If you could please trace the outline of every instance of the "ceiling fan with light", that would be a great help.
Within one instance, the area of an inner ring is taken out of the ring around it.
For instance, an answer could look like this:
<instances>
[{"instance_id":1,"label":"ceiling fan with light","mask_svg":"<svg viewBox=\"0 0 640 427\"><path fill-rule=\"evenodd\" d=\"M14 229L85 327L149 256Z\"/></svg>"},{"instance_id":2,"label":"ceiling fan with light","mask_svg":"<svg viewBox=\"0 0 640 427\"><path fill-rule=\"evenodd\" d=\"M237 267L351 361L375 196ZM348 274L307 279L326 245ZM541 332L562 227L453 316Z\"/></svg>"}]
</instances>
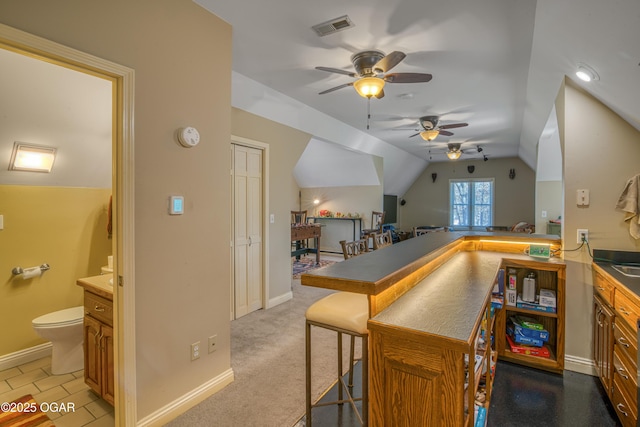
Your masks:
<instances>
[{"instance_id":1,"label":"ceiling fan with light","mask_svg":"<svg viewBox=\"0 0 640 427\"><path fill-rule=\"evenodd\" d=\"M456 160L460 158L464 154L471 154L482 153L483 149L478 145L475 149L474 147L462 149L462 143L446 143L446 149L433 150L433 148L431 144L428 145L429 160L433 160L432 155L435 154L445 154L449 160ZM488 160L485 154L483 155L484 162Z\"/></svg>"},{"instance_id":2,"label":"ceiling fan with light","mask_svg":"<svg viewBox=\"0 0 640 427\"><path fill-rule=\"evenodd\" d=\"M387 55L380 51L376 50L367 50L352 55L351 61L355 69L355 72L335 68L325 67L314 67L318 70L347 75L357 79L356 81L343 84L321 92L319 94L326 94L347 87L353 86L357 93L366 98L375 97L379 99L384 97L384 87L385 83L418 83L429 82L432 78L432 74L422 73L389 73L387 72L397 65L406 57L405 53L398 51L394 51Z\"/></svg>"},{"instance_id":3,"label":"ceiling fan with light","mask_svg":"<svg viewBox=\"0 0 640 427\"><path fill-rule=\"evenodd\" d=\"M418 121L422 129L412 129L418 132L408 137L414 137L418 135L426 141L433 141L438 135L453 136L454 134L446 129L460 128L468 126L468 123L458 123L439 125L439 116L422 116ZM407 129L395 129L398 130L409 130Z\"/></svg>"}]
</instances>

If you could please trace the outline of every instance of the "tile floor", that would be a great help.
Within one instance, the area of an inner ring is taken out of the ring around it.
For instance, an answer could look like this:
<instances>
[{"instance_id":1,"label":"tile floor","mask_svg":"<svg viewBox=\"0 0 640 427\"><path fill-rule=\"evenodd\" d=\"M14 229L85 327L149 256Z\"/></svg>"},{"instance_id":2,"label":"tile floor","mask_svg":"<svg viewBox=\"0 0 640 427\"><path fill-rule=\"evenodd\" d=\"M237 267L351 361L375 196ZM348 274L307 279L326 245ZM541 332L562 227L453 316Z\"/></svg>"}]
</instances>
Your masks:
<instances>
[{"instance_id":1,"label":"tile floor","mask_svg":"<svg viewBox=\"0 0 640 427\"><path fill-rule=\"evenodd\" d=\"M12 368L0 372L0 402L8 402L30 393L39 404L57 402L57 405L73 403L75 410L67 412L47 412L47 414L57 427L78 427L82 426L99 427L111 427L115 425L113 407L96 395L84 382L82 370L68 374L58 375L53 375L50 370L51 358L47 357Z\"/></svg>"}]
</instances>

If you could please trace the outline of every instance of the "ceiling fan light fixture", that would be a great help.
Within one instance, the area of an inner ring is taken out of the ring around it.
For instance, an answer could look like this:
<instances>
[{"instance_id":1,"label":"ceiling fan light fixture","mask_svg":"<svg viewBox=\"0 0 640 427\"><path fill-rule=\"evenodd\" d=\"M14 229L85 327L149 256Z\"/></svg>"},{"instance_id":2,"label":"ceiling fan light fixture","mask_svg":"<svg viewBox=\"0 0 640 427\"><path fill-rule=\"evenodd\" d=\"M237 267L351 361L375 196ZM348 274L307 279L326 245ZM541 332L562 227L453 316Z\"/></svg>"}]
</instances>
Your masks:
<instances>
[{"instance_id":1,"label":"ceiling fan light fixture","mask_svg":"<svg viewBox=\"0 0 640 427\"><path fill-rule=\"evenodd\" d=\"M364 77L353 83L354 88L361 97L368 98L375 97L382 92L385 83L384 80L378 77Z\"/></svg>"},{"instance_id":2,"label":"ceiling fan light fixture","mask_svg":"<svg viewBox=\"0 0 640 427\"><path fill-rule=\"evenodd\" d=\"M582 63L578 65L577 70L575 74L581 80L586 82L595 81L599 80L599 76L595 70L587 65Z\"/></svg>"},{"instance_id":3,"label":"ceiling fan light fixture","mask_svg":"<svg viewBox=\"0 0 640 427\"><path fill-rule=\"evenodd\" d=\"M448 158L451 160L455 160L459 159L462 153L461 151L457 150L451 150L453 151L449 151L446 153Z\"/></svg>"},{"instance_id":4,"label":"ceiling fan light fixture","mask_svg":"<svg viewBox=\"0 0 640 427\"><path fill-rule=\"evenodd\" d=\"M421 138L426 141L431 141L435 139L439 134L439 130L435 129L429 129L431 130L427 130L420 132L420 134Z\"/></svg>"}]
</instances>

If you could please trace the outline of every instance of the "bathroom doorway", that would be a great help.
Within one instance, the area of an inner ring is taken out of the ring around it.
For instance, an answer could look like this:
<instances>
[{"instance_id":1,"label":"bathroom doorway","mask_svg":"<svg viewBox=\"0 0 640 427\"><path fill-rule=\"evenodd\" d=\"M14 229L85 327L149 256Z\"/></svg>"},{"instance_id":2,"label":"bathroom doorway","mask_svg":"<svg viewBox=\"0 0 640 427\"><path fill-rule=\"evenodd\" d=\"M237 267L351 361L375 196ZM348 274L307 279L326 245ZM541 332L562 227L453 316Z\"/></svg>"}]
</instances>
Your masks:
<instances>
[{"instance_id":1,"label":"bathroom doorway","mask_svg":"<svg viewBox=\"0 0 640 427\"><path fill-rule=\"evenodd\" d=\"M112 159L106 167L109 174L107 187L113 195L111 222L112 236L110 252L114 254L114 323L116 338L115 370L117 387L115 409L115 419L117 425L133 425L135 421L135 399L128 395L126 390L135 390L135 339L133 326L125 329L124 325L134 325L133 225L133 71L129 69L0 24L0 54L12 54L43 64L52 65L66 71L73 70L84 78L99 79L109 85L108 94L111 102L107 108L109 117L107 142L104 148ZM60 172L73 163L75 167L82 167L82 161L70 155L87 148L80 145L73 149L66 147L58 152L55 165ZM7 136L0 146L1 161L7 163L16 138ZM13 214L3 218L5 237L9 235L10 227L16 227L18 217ZM47 185L45 174L37 174L28 185L41 189ZM32 132L24 131L20 139L40 139L48 132ZM22 119L23 129L32 129L28 112L19 119L11 117L18 124ZM24 95L44 101L45 93L34 89ZM42 243L46 236L40 233L30 237L32 247ZM8 106L7 111L18 116L18 102ZM14 177L0 176L0 184L10 184ZM67 199L63 196L53 199L63 207ZM66 175L61 172L48 176L64 180ZM48 135L51 139L64 138L52 131ZM18 295L28 288L14 286ZM58 108L63 110L71 107L63 102ZM69 226L64 222L53 226L59 228ZM93 99L89 98L85 101L90 105ZM88 134L88 127L80 129ZM126 282L127 288L118 286ZM53 222L53 215L47 219ZM82 256L72 253L68 256ZM100 157L99 149L95 155Z\"/></svg>"}]
</instances>

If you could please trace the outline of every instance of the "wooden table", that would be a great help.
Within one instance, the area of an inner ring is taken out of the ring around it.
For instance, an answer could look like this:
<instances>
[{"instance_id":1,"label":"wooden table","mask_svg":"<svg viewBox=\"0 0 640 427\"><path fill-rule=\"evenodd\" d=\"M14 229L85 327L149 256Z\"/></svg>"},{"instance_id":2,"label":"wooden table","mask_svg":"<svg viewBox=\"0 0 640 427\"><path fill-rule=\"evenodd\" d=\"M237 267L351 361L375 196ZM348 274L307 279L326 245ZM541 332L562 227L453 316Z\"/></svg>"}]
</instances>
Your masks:
<instances>
[{"instance_id":1,"label":"wooden table","mask_svg":"<svg viewBox=\"0 0 640 427\"><path fill-rule=\"evenodd\" d=\"M295 250L291 251L291 256L299 259L300 255L308 253L316 253L316 263L318 264L320 260L320 253L319 249L320 245L321 229L320 224L291 224L291 241L296 243ZM315 243L314 248L302 247L301 242L309 239L314 239Z\"/></svg>"}]
</instances>

